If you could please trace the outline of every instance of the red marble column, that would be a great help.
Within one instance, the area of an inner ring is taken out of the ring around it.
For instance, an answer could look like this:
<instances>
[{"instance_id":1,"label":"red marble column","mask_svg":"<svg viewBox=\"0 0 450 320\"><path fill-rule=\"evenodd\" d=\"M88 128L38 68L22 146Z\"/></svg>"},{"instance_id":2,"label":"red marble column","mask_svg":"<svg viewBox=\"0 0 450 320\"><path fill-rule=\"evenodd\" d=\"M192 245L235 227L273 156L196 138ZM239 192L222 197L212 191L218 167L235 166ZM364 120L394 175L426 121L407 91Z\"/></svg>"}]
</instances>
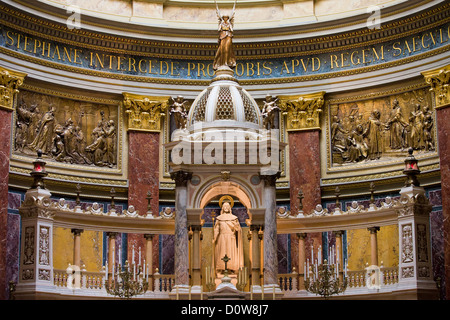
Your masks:
<instances>
[{"instance_id":1,"label":"red marble column","mask_svg":"<svg viewBox=\"0 0 450 320\"><path fill-rule=\"evenodd\" d=\"M147 192L150 191L152 198L150 204L154 215L159 215L159 161L160 157L159 153L159 132L128 131L128 146L129 150L128 165L128 178L129 182L128 193L128 205L133 205L138 212L142 215L147 212ZM133 244L135 248L135 260L137 263L138 257L138 251L140 246L142 259L144 259L145 255L146 241L143 235L137 234L128 234L128 261L131 263ZM154 256L153 258L154 264L152 274L157 266L159 254L157 249L153 251ZM153 240L154 247L158 248L159 237L156 234Z\"/></svg>"},{"instance_id":2,"label":"red marble column","mask_svg":"<svg viewBox=\"0 0 450 320\"><path fill-rule=\"evenodd\" d=\"M446 295L446 299L450 299L450 121L450 104L449 106L442 108L436 110L437 127L439 146L440 167L441 179L442 208L443 216L443 237L444 249L445 271Z\"/></svg>"},{"instance_id":3,"label":"red marble column","mask_svg":"<svg viewBox=\"0 0 450 320\"><path fill-rule=\"evenodd\" d=\"M313 128L312 130L296 131L290 131L288 135L289 137L289 169L290 191L290 207L292 214L297 214L299 201L297 197L299 189L302 189L304 196L302 203L304 212L309 213L316 205L321 203L321 197L320 180L321 176L320 167L320 159L319 130ZM322 233L308 233L305 243L305 259L310 259L311 253L311 246L313 246L315 251L315 257L317 254L317 247L322 244ZM298 258L292 259L292 266L296 266L297 272L303 271L303 266L298 266ZM292 246L292 257L298 257L298 245ZM295 242L297 241L296 235L290 235L295 238Z\"/></svg>"},{"instance_id":4,"label":"red marble column","mask_svg":"<svg viewBox=\"0 0 450 320\"><path fill-rule=\"evenodd\" d=\"M2 138L0 140L0 300L5 300L8 296L8 285L6 277L7 255L7 236L8 232L7 227L7 219L8 215L7 211L8 205L8 191L9 171L10 149L10 137L12 116L12 112L7 110L0 109L0 134Z\"/></svg>"}]
</instances>

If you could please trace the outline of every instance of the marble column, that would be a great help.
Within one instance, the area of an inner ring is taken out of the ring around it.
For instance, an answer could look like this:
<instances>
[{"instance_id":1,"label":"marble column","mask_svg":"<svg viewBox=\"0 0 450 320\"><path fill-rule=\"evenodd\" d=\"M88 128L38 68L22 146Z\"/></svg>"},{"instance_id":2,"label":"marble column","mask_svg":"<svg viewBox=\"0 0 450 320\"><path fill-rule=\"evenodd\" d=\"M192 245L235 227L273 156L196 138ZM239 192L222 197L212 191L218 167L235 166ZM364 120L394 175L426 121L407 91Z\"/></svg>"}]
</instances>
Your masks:
<instances>
[{"instance_id":1,"label":"marble column","mask_svg":"<svg viewBox=\"0 0 450 320\"><path fill-rule=\"evenodd\" d=\"M0 133L2 138L0 140L0 301L8 298L8 281L6 273L7 259L7 236L8 232L7 227L8 190L9 172L9 165L11 145L10 146L11 136L12 113L15 107L18 88L22 85L25 74L19 73L0 67Z\"/></svg>"},{"instance_id":2,"label":"marble column","mask_svg":"<svg viewBox=\"0 0 450 320\"><path fill-rule=\"evenodd\" d=\"M187 202L187 182L192 178L192 173L181 171L171 172L171 177L175 182L175 209L176 213L175 218L175 286L174 290L181 292L189 286L189 242L188 235L187 214L186 210Z\"/></svg>"},{"instance_id":3,"label":"marble column","mask_svg":"<svg viewBox=\"0 0 450 320\"><path fill-rule=\"evenodd\" d=\"M276 187L275 189L276 180L279 175L264 175L266 176L261 176L264 181L264 190L263 192L265 209L264 226L264 284L266 286L278 286L278 282L277 278L278 272L277 238L276 204Z\"/></svg>"},{"instance_id":4,"label":"marble column","mask_svg":"<svg viewBox=\"0 0 450 320\"><path fill-rule=\"evenodd\" d=\"M299 290L303 290L305 289L304 282L305 271L306 253L305 240L307 236L307 233L299 233L298 235L297 233L298 241L298 264L299 284Z\"/></svg>"},{"instance_id":5,"label":"marble column","mask_svg":"<svg viewBox=\"0 0 450 320\"><path fill-rule=\"evenodd\" d=\"M325 92L318 92L309 94L294 96L278 96L280 107L286 119L286 128L288 132L289 154L290 205L290 211L295 214L299 214L299 204L298 197L301 188L303 196L302 200L303 212L306 214L310 213L317 204L321 204L321 195L320 180L321 176L320 167L320 143L319 139L321 126L321 115ZM309 233L306 241L309 246L313 246L315 251L322 243L322 233ZM306 254L306 258L309 258L309 249ZM296 252L292 252L292 256L296 256ZM300 270L302 266L298 266Z\"/></svg>"},{"instance_id":6,"label":"marble column","mask_svg":"<svg viewBox=\"0 0 450 320\"><path fill-rule=\"evenodd\" d=\"M7 213L8 203L8 192L9 170L10 139L12 112L0 109L0 131L3 138L0 141L0 300L5 300L7 297L7 281L6 277L7 255L7 236L8 232L7 227L8 211Z\"/></svg>"},{"instance_id":7,"label":"marble column","mask_svg":"<svg viewBox=\"0 0 450 320\"><path fill-rule=\"evenodd\" d=\"M116 261L115 256L115 243L116 237L118 233L116 232L107 232L106 234L108 238L108 266L109 270L106 271L110 274L112 274L114 268L114 272L118 269L114 265L119 263L121 261ZM111 276L108 276L108 279L111 279Z\"/></svg>"},{"instance_id":8,"label":"marble column","mask_svg":"<svg viewBox=\"0 0 450 320\"><path fill-rule=\"evenodd\" d=\"M259 233L262 229L262 225L253 225L250 226L251 238L251 283L254 292L257 287L260 291L261 283L261 241Z\"/></svg>"},{"instance_id":9,"label":"marble column","mask_svg":"<svg viewBox=\"0 0 450 320\"><path fill-rule=\"evenodd\" d=\"M74 247L73 264L81 268L81 232L82 234L84 230L82 229L71 229L72 234L73 232L74 242Z\"/></svg>"},{"instance_id":10,"label":"marble column","mask_svg":"<svg viewBox=\"0 0 450 320\"><path fill-rule=\"evenodd\" d=\"M153 284L153 241L154 235L152 234L144 234L144 237L146 241L145 248L145 262L144 266L145 270L145 274L148 274L149 290L153 290L154 289Z\"/></svg>"},{"instance_id":11,"label":"marble column","mask_svg":"<svg viewBox=\"0 0 450 320\"><path fill-rule=\"evenodd\" d=\"M193 233L192 236L192 285L195 286L201 286L201 252L200 254L201 244L200 239L201 229L202 229L201 225L190 225L191 229Z\"/></svg>"},{"instance_id":12,"label":"marble column","mask_svg":"<svg viewBox=\"0 0 450 320\"><path fill-rule=\"evenodd\" d=\"M443 230L445 277L444 282L446 285L445 291L446 299L450 299L450 121L450 64L443 67L422 73L426 81L430 86L430 90L434 95L435 113L437 136L436 146L438 150L440 159L441 188L442 200Z\"/></svg>"},{"instance_id":13,"label":"marble column","mask_svg":"<svg viewBox=\"0 0 450 320\"><path fill-rule=\"evenodd\" d=\"M333 235L334 234L336 239L335 243L336 247L335 246L336 252L336 261L339 262L339 271L343 271L343 241L342 237L344 233L344 231L340 230L338 231L333 231Z\"/></svg>"},{"instance_id":14,"label":"marble column","mask_svg":"<svg viewBox=\"0 0 450 320\"><path fill-rule=\"evenodd\" d=\"M368 230L370 232L371 252L371 263L369 264L373 265L378 266L378 248L377 237L377 233L380 229L380 227L372 227L368 228Z\"/></svg>"},{"instance_id":15,"label":"marble column","mask_svg":"<svg viewBox=\"0 0 450 320\"><path fill-rule=\"evenodd\" d=\"M157 215L159 211L159 171L160 149L160 132L162 128L161 120L165 113L167 108L169 97L155 97L139 95L127 93L123 93L123 104L128 121L128 179L129 183L128 192L128 204L133 205L140 215ZM145 247L146 241L142 234L128 234L128 259L131 264L133 246L137 250ZM159 237L157 236L153 238L154 243L159 241ZM139 256L135 253L135 258Z\"/></svg>"},{"instance_id":16,"label":"marble column","mask_svg":"<svg viewBox=\"0 0 450 320\"><path fill-rule=\"evenodd\" d=\"M157 215L159 210L159 165L160 153L159 151L160 133L156 132L150 132L129 130L128 135L128 179L129 183L128 192L128 204L133 205L140 215L150 214ZM146 241L142 234L134 234L130 233L128 236L128 259L131 263L133 246L137 250L145 247ZM156 235L152 240L156 242L160 239ZM150 200L150 205L151 213L148 212L148 206ZM139 255L135 254L135 258Z\"/></svg>"},{"instance_id":17,"label":"marble column","mask_svg":"<svg viewBox=\"0 0 450 320\"><path fill-rule=\"evenodd\" d=\"M450 125L449 121L450 117L450 104L444 108L440 108L436 110L436 115L438 134L440 163L441 185L443 225L443 233L445 273L446 290L445 291L446 299L450 299Z\"/></svg>"}]
</instances>

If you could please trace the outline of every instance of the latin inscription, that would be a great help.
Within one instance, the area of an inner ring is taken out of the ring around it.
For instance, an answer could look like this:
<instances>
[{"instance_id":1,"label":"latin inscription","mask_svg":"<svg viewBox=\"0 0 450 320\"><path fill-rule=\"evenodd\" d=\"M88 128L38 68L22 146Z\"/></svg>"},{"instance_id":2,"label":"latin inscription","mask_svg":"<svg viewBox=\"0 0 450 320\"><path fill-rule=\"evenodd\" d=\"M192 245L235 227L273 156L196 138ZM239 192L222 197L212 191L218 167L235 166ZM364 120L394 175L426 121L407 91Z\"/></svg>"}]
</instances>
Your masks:
<instances>
[{"instance_id":1,"label":"latin inscription","mask_svg":"<svg viewBox=\"0 0 450 320\"><path fill-rule=\"evenodd\" d=\"M251 60L239 59L235 69L236 76L240 79L257 79L293 77L342 71L371 66L397 60L449 45L450 33L450 22L439 27L414 35L369 46L356 48L348 50L323 53L312 55L304 55L300 51L297 56L286 58L270 58L262 60ZM32 36L0 25L0 46L24 54L62 64L99 71L120 74L161 78L210 80L214 74L211 60L200 61L169 59L157 59L139 56L139 51L132 55L123 55L93 50L64 44Z\"/></svg>"}]
</instances>

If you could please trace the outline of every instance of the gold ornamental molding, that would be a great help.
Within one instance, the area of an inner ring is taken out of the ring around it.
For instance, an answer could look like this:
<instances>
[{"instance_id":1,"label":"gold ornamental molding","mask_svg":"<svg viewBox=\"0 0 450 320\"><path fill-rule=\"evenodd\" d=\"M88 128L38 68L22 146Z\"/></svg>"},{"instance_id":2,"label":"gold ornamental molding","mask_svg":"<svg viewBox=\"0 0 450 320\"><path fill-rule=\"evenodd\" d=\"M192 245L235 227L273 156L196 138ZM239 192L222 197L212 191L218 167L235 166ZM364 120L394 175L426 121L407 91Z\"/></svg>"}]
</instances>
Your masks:
<instances>
[{"instance_id":1,"label":"gold ornamental molding","mask_svg":"<svg viewBox=\"0 0 450 320\"><path fill-rule=\"evenodd\" d=\"M280 110L286 118L286 127L287 131L296 131L316 129L320 129L320 115L322 111L322 107L324 104L324 97L325 91L305 95L291 96L278 96Z\"/></svg>"},{"instance_id":2,"label":"gold ornamental molding","mask_svg":"<svg viewBox=\"0 0 450 320\"><path fill-rule=\"evenodd\" d=\"M434 92L435 104L435 109L443 108L450 106L450 65L449 65L436 69L424 72L421 73L425 78L426 83L431 86L430 91Z\"/></svg>"},{"instance_id":3,"label":"gold ornamental molding","mask_svg":"<svg viewBox=\"0 0 450 320\"><path fill-rule=\"evenodd\" d=\"M0 109L4 109L12 111L14 108L14 96L19 92L18 88L22 85L26 74L19 72L0 67Z\"/></svg>"},{"instance_id":4,"label":"gold ornamental molding","mask_svg":"<svg viewBox=\"0 0 450 320\"><path fill-rule=\"evenodd\" d=\"M165 113L168 107L169 100L170 96L147 96L128 93L123 93L124 101L123 99L123 104L125 111L128 115L128 130L152 132L161 132L161 117L165 116Z\"/></svg>"}]
</instances>

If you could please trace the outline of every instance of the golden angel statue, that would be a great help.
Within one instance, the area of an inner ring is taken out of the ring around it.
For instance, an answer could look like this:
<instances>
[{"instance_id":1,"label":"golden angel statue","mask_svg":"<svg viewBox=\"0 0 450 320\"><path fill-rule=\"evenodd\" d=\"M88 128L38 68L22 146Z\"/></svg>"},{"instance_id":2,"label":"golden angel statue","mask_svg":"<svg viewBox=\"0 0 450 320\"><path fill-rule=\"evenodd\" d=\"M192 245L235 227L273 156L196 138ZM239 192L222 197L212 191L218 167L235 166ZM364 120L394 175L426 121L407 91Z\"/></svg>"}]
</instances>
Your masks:
<instances>
[{"instance_id":1,"label":"golden angel statue","mask_svg":"<svg viewBox=\"0 0 450 320\"><path fill-rule=\"evenodd\" d=\"M244 266L243 244L242 237L242 230L237 216L232 214L232 206L229 201L224 201L222 206L220 215L217 218L214 228L214 235L213 239L214 247L214 260L215 267L218 272L224 271L225 267L224 261L222 259L226 254L230 259L226 267L229 272L233 272L237 274L238 270Z\"/></svg>"},{"instance_id":2,"label":"golden angel statue","mask_svg":"<svg viewBox=\"0 0 450 320\"><path fill-rule=\"evenodd\" d=\"M236 65L236 60L233 48L232 40L233 34L234 17L235 13L236 0L234 4L232 12L231 17L227 15L221 15L217 2L215 0L216 6L216 11L219 21L219 29L218 27L219 37L218 41L219 45L215 57L213 64L213 69L217 70L221 67L226 66L224 67L234 68Z\"/></svg>"}]
</instances>

